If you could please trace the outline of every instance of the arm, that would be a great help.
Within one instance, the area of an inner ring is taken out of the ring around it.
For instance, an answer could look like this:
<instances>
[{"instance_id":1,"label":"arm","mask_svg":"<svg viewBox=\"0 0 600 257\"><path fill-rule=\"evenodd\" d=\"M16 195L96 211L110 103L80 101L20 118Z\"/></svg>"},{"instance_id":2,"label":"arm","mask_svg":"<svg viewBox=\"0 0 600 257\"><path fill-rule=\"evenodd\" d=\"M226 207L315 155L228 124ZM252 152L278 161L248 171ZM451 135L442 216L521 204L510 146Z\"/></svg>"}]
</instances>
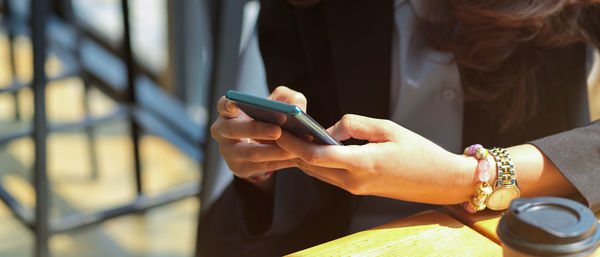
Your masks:
<instances>
[{"instance_id":1,"label":"arm","mask_svg":"<svg viewBox=\"0 0 600 257\"><path fill-rule=\"evenodd\" d=\"M285 132L276 142L285 150L297 156L294 162L309 175L347 190L354 194L367 195L375 195L411 201L438 204L456 204L469 200L473 193L476 182L475 172L477 161L473 158L448 152L426 139L390 121L373 119L355 115L347 115L328 131L338 140L353 138L368 140L368 144L360 146L320 146L308 143ZM564 195L575 191L574 187L565 179L554 165L533 145L520 145L508 148L514 159L518 180L524 196L545 195ZM496 179L493 171L489 183Z\"/></svg>"}]
</instances>

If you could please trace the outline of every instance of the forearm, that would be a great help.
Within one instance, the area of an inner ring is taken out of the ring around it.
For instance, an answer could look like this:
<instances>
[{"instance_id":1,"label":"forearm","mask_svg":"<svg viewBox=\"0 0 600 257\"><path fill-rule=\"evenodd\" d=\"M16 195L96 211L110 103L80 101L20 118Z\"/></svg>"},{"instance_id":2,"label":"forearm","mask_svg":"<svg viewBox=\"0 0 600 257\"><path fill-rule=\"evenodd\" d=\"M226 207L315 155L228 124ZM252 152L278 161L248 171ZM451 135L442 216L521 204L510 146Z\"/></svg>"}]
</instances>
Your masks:
<instances>
[{"instance_id":1,"label":"forearm","mask_svg":"<svg viewBox=\"0 0 600 257\"><path fill-rule=\"evenodd\" d=\"M519 183L522 197L528 197L544 195L549 195L560 196L570 194L576 191L572 184L568 181L565 178L552 162L537 148L530 144L526 144L507 148L512 157L515 165L515 169L518 183Z\"/></svg>"},{"instance_id":2,"label":"forearm","mask_svg":"<svg viewBox=\"0 0 600 257\"><path fill-rule=\"evenodd\" d=\"M477 170L478 162L476 158L449 152L427 139L388 120L373 119L356 115L346 115L339 122L328 130L338 141L352 138L368 140L369 144L348 146L323 146L309 143L288 133L283 133L276 143L284 150L297 156L299 161L295 164L309 175L358 195L375 195L409 201L433 204L456 204L469 201L475 192L475 187L479 181ZM565 195L575 190L552 163L533 145L520 145L508 149L515 164L516 177L521 187L523 196L546 195ZM488 184L493 185L497 175L495 162L490 160Z\"/></svg>"}]
</instances>

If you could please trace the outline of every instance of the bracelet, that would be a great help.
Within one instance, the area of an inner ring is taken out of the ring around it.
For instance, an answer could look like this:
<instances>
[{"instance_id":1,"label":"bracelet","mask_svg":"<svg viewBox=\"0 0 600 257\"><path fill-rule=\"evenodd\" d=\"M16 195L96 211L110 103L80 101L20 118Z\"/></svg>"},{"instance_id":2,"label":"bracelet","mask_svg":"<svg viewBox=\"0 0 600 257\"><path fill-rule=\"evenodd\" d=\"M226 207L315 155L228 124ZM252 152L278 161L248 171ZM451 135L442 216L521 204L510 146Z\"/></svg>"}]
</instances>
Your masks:
<instances>
[{"instance_id":1,"label":"bracelet","mask_svg":"<svg viewBox=\"0 0 600 257\"><path fill-rule=\"evenodd\" d=\"M465 148L464 153L467 156L471 156L475 157L478 161L476 169L477 177L479 181L476 186L475 193L469 202L463 203L463 206L467 212L472 213L472 214L485 209L486 207L486 203L488 198L493 192L492 188L487 181L489 180L490 176L489 170L490 164L490 155L489 151L479 144L475 144Z\"/></svg>"},{"instance_id":2,"label":"bracelet","mask_svg":"<svg viewBox=\"0 0 600 257\"><path fill-rule=\"evenodd\" d=\"M267 171L267 172L249 177L245 179L250 182L255 183L267 180L274 172L275 171Z\"/></svg>"}]
</instances>

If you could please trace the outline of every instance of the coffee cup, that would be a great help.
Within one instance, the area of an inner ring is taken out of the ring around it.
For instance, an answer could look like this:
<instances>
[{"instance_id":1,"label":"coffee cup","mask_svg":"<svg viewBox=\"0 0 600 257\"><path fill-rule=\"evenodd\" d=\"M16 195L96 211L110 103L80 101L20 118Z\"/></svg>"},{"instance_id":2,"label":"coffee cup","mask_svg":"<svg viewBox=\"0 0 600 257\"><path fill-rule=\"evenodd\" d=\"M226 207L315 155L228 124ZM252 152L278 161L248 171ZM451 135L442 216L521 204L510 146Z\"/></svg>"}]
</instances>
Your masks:
<instances>
[{"instance_id":1,"label":"coffee cup","mask_svg":"<svg viewBox=\"0 0 600 257\"><path fill-rule=\"evenodd\" d=\"M508 210L498 223L497 234L502 242L503 250L503 256L519 257L540 256L556 256L567 257L594 256L594 252L600 245L600 225L592 211L582 204L569 199L554 197L537 197L535 198L519 198L512 201Z\"/></svg>"}]
</instances>

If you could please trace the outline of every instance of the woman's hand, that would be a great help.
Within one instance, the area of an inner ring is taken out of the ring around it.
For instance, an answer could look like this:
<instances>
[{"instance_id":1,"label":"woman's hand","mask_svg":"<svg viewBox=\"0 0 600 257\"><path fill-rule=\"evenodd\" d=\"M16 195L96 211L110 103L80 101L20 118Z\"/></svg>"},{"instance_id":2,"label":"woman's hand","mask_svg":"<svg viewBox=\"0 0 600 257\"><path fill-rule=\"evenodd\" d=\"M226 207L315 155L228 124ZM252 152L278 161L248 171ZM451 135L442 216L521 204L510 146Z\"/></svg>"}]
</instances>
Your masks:
<instances>
[{"instance_id":1,"label":"woman's hand","mask_svg":"<svg viewBox=\"0 0 600 257\"><path fill-rule=\"evenodd\" d=\"M222 96L217 105L217 109L220 115L216 121L211 125L211 134L214 139L218 141L220 152L227 163L230 170L237 176L243 178L248 178L262 174L269 171L296 166L293 160L295 156L280 148L273 140L277 140L282 134L281 128L277 125L254 120L249 117L235 106L236 105ZM280 86L274 90L269 99L280 101L295 105L306 111L307 102L305 97L300 93L286 87Z\"/></svg>"},{"instance_id":2,"label":"woman's hand","mask_svg":"<svg viewBox=\"0 0 600 257\"><path fill-rule=\"evenodd\" d=\"M297 157L295 164L308 174L328 183L338 186L354 194L365 195L374 195L410 201L438 204L454 204L467 201L473 193L474 185L476 184L475 169L477 163L476 159L450 153L428 140L388 120L374 119L356 115L346 115L327 131L339 141L354 138L370 141L365 145L336 146L330 145L317 145L298 138L284 131L276 141L281 148Z\"/></svg>"}]
</instances>

